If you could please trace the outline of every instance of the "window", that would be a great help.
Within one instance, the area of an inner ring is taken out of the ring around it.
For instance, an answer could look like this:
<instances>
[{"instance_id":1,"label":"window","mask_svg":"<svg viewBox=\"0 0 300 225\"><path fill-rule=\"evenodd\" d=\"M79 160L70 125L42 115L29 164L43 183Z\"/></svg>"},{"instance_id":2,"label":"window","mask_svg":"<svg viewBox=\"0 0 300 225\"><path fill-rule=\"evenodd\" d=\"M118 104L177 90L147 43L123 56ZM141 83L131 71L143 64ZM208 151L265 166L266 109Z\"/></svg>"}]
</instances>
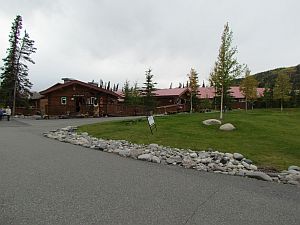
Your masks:
<instances>
[{"instance_id":1,"label":"window","mask_svg":"<svg viewBox=\"0 0 300 225\"><path fill-rule=\"evenodd\" d=\"M66 105L67 101L67 97L61 97L61 103L62 105Z\"/></svg>"},{"instance_id":2,"label":"window","mask_svg":"<svg viewBox=\"0 0 300 225\"><path fill-rule=\"evenodd\" d=\"M95 97L91 97L90 104L92 104L92 106L95 102Z\"/></svg>"}]
</instances>

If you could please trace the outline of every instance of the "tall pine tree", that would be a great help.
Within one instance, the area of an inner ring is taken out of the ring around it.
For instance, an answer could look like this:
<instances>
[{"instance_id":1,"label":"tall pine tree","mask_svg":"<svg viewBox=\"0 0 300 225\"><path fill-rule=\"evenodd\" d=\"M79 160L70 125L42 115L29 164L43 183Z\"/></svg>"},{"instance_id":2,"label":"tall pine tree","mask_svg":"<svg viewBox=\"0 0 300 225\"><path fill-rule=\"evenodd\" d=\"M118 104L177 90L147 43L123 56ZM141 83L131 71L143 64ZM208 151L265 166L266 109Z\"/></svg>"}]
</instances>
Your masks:
<instances>
[{"instance_id":1,"label":"tall pine tree","mask_svg":"<svg viewBox=\"0 0 300 225\"><path fill-rule=\"evenodd\" d=\"M153 82L153 74L151 74L152 70L151 69L147 69L149 70L145 71L146 80L144 84L146 86L142 87L144 88L144 95L143 99L144 101L144 105L147 111L149 112L154 110L155 106L155 100L153 96L154 96L155 86L158 83Z\"/></svg>"},{"instance_id":2,"label":"tall pine tree","mask_svg":"<svg viewBox=\"0 0 300 225\"><path fill-rule=\"evenodd\" d=\"M1 85L1 96L6 104L13 108L12 113L15 114L15 108L16 102L28 97L30 93L30 89L32 85L28 78L28 70L27 62L34 63L34 62L30 57L31 54L36 52L36 48L34 46L34 41L30 39L29 35L25 30L24 35L21 39L20 34L22 27L22 17L18 15L15 19L12 25L11 32L9 36L9 40L10 46L7 50L7 57L3 59L4 65L1 69L2 70L1 77L2 80Z\"/></svg>"}]
</instances>

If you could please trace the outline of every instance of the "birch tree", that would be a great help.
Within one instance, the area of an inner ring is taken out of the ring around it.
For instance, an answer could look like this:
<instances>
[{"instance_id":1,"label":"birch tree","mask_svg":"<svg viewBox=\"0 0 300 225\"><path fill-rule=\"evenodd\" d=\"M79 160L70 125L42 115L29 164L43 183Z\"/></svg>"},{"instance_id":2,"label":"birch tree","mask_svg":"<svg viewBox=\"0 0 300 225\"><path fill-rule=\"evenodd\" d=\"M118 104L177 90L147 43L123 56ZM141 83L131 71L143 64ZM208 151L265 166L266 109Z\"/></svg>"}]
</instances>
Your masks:
<instances>
[{"instance_id":1,"label":"birch tree","mask_svg":"<svg viewBox=\"0 0 300 225\"><path fill-rule=\"evenodd\" d=\"M219 49L219 54L212 73L210 75L210 81L215 88L216 94L220 96L221 99L220 104L220 119L223 119L224 97L229 91L231 83L235 78L239 76L243 69L242 68L243 66L239 64L236 57L237 51L237 47L232 47L233 32L230 29L227 22L224 27L223 33L221 39L221 45Z\"/></svg>"}]
</instances>

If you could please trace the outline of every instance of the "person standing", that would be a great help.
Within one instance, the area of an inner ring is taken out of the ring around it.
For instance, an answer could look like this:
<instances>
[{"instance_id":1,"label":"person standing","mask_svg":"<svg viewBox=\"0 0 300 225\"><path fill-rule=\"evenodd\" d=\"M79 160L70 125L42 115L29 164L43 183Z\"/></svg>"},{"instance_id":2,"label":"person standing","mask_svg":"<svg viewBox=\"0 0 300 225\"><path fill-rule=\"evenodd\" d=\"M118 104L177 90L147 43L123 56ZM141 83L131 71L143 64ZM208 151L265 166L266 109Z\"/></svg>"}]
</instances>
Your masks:
<instances>
[{"instance_id":1,"label":"person standing","mask_svg":"<svg viewBox=\"0 0 300 225\"><path fill-rule=\"evenodd\" d=\"M8 105L5 110L6 111L7 121L11 120L10 119L11 114L11 110Z\"/></svg>"}]
</instances>

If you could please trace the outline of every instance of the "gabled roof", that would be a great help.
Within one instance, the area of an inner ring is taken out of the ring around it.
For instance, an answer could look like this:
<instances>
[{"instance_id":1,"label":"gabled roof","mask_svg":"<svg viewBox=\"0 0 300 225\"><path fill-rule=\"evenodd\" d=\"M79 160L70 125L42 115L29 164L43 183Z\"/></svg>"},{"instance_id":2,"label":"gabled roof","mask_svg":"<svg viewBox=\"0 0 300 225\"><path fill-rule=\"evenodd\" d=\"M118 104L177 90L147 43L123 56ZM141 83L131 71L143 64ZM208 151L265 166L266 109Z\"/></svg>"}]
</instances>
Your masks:
<instances>
[{"instance_id":1,"label":"gabled roof","mask_svg":"<svg viewBox=\"0 0 300 225\"><path fill-rule=\"evenodd\" d=\"M171 89L159 89L153 92L155 95L155 96L159 97L170 96L177 96L179 97L188 91L188 92L190 91L186 88L173 88Z\"/></svg>"},{"instance_id":2,"label":"gabled roof","mask_svg":"<svg viewBox=\"0 0 300 225\"><path fill-rule=\"evenodd\" d=\"M58 83L52 86L47 89L40 92L40 94L45 95L54 91L67 87L71 85L76 84L92 89L99 92L103 92L114 96L116 97L120 97L117 93L101 88L91 84L85 83L81 81L77 80L71 80L67 82L62 84L60 83Z\"/></svg>"},{"instance_id":3,"label":"gabled roof","mask_svg":"<svg viewBox=\"0 0 300 225\"><path fill-rule=\"evenodd\" d=\"M230 95L235 98L245 98L245 97L243 93L244 92L241 92L239 87L238 86L234 86L230 88L231 95L230 93ZM262 97L264 94L264 92L265 88L257 88L257 95L258 97Z\"/></svg>"},{"instance_id":4,"label":"gabled roof","mask_svg":"<svg viewBox=\"0 0 300 225\"><path fill-rule=\"evenodd\" d=\"M211 99L215 97L215 88L213 87L199 87L198 90L198 97L202 99Z\"/></svg>"},{"instance_id":5,"label":"gabled roof","mask_svg":"<svg viewBox=\"0 0 300 225\"><path fill-rule=\"evenodd\" d=\"M207 99L211 99L215 97L215 91L214 87L199 87L198 90L198 94L197 96L202 99L209 98ZM243 94L240 90L238 86L233 86L229 88L230 95L234 98L241 99L245 98ZM257 88L257 95L258 97L262 97L264 92L265 88Z\"/></svg>"}]
</instances>

